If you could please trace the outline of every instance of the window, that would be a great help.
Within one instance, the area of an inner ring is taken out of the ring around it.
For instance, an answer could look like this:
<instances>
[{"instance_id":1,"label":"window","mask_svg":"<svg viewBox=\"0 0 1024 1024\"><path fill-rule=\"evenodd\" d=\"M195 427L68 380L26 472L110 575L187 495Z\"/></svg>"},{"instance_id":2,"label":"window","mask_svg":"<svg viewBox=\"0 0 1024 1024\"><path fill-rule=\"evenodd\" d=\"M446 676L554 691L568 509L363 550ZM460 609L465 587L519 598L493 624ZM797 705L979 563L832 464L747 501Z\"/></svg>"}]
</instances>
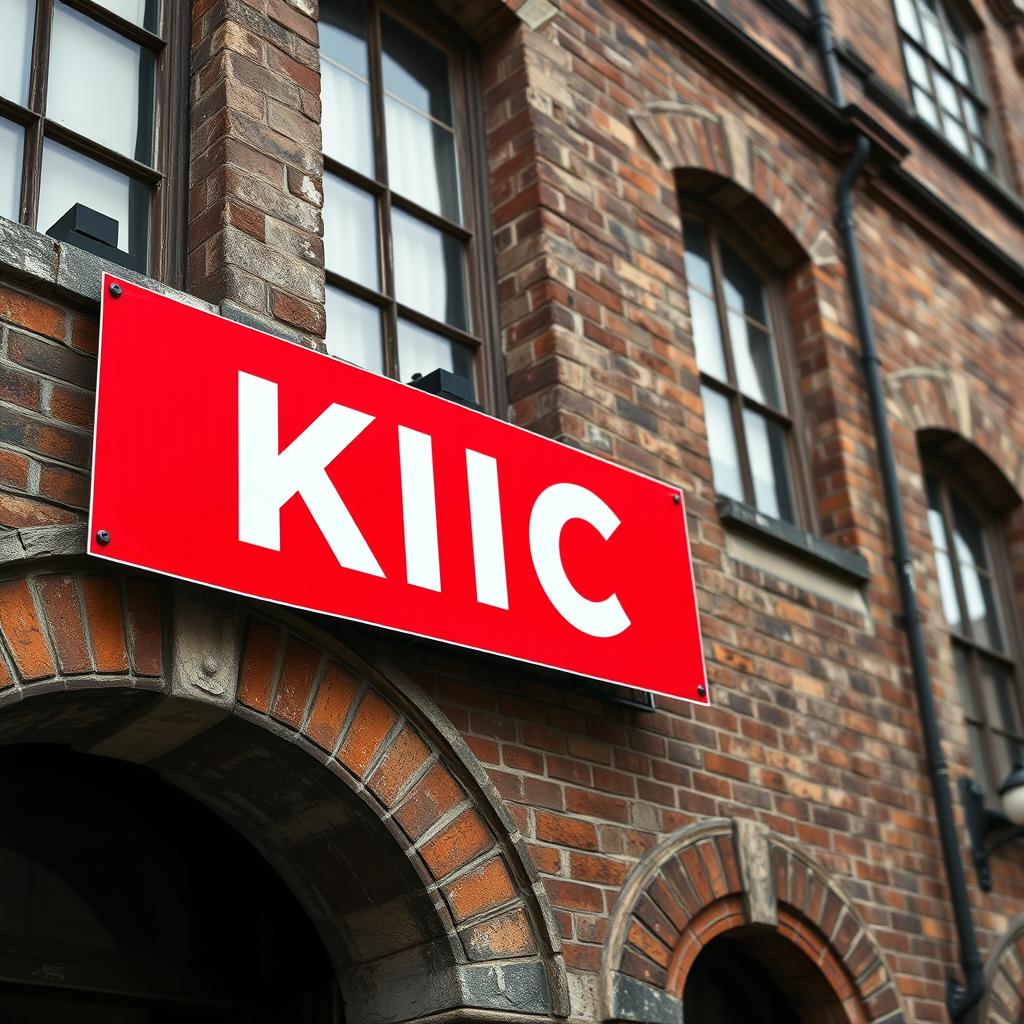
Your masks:
<instances>
[{"instance_id":1,"label":"window","mask_svg":"<svg viewBox=\"0 0 1024 1024\"><path fill-rule=\"evenodd\" d=\"M998 532L983 520L966 497L935 472L926 473L929 526L934 549L943 612L951 635L955 667L969 735L972 765L991 800L1012 767L1024 754L1024 733L1010 637L1012 622L1005 583L996 570L1007 563Z\"/></svg>"},{"instance_id":2,"label":"window","mask_svg":"<svg viewBox=\"0 0 1024 1024\"><path fill-rule=\"evenodd\" d=\"M985 133L986 105L982 96L979 77L972 63L969 41L958 18L941 0L895 0L897 19L902 31L902 47L915 108L921 118L942 135L962 154L985 171L993 171L994 155Z\"/></svg>"},{"instance_id":3,"label":"window","mask_svg":"<svg viewBox=\"0 0 1024 1024\"><path fill-rule=\"evenodd\" d=\"M772 322L779 319L772 315L770 297L761 277L713 225L688 217L684 219L685 264L694 338L715 488L719 494L749 504L767 516L793 523L798 521L792 466L792 432Z\"/></svg>"},{"instance_id":4,"label":"window","mask_svg":"<svg viewBox=\"0 0 1024 1024\"><path fill-rule=\"evenodd\" d=\"M176 20L186 6L152 0L4 0L4 31L0 35L0 215L37 227L44 233L78 202L118 221L118 246L164 276L179 257L176 244L170 249L157 247L157 224L170 221L175 188L160 169L165 153L177 151L171 135L178 130L168 112L171 90L185 91L173 78L168 41L181 30Z\"/></svg>"},{"instance_id":5,"label":"window","mask_svg":"<svg viewBox=\"0 0 1024 1024\"><path fill-rule=\"evenodd\" d=\"M325 259L327 275L327 350L368 369L407 380L440 367L472 380L479 391L484 370L478 357L488 315L480 288L484 272L478 245L480 203L473 185L478 155L469 144L471 129L468 58L462 46L372 1L342 0L321 5L320 35L323 113Z\"/></svg>"}]
</instances>

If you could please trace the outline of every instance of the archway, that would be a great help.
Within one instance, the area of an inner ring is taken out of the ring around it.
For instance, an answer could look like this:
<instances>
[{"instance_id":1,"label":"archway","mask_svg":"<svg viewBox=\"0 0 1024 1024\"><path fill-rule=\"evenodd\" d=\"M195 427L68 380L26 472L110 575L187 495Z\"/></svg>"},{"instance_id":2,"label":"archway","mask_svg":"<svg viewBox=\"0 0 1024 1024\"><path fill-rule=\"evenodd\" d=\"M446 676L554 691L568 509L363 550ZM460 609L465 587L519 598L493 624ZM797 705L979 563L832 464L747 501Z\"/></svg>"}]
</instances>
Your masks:
<instances>
[{"instance_id":1,"label":"archway","mask_svg":"<svg viewBox=\"0 0 1024 1024\"><path fill-rule=\"evenodd\" d=\"M726 992L744 968L770 978L774 1005L764 1001L761 1008L773 1011L762 1024L878 1024L902 1019L899 996L880 949L856 908L821 868L800 849L747 820L712 819L673 832L639 862L623 886L609 928L603 954L600 987L602 1021L640 1021L668 1024L717 1024L718 1020L742 1019L743 991ZM709 1015L706 1023L695 1011L684 1016L684 1001L688 998Z\"/></svg>"},{"instance_id":2,"label":"archway","mask_svg":"<svg viewBox=\"0 0 1024 1024\"><path fill-rule=\"evenodd\" d=\"M19 1024L40 1024L57 1019L110 1024L268 1024L285 1019L315 1024L342 1024L342 1004L329 959L313 925L282 881L256 851L218 817L165 782L151 769L83 754L56 745L15 745L0 749L0 770L17 784L0 789L0 1019Z\"/></svg>"},{"instance_id":3,"label":"archway","mask_svg":"<svg viewBox=\"0 0 1024 1024\"><path fill-rule=\"evenodd\" d=\"M344 999L346 1024L396 1024L444 1014L500 1012L509 1021L567 1016L567 986L558 941L542 888L513 822L480 766L439 710L392 663L369 664L333 637L300 618L187 586L48 563L0 585L0 744L48 742L93 755L140 763L212 811L255 848L291 891L320 936Z\"/></svg>"}]
</instances>

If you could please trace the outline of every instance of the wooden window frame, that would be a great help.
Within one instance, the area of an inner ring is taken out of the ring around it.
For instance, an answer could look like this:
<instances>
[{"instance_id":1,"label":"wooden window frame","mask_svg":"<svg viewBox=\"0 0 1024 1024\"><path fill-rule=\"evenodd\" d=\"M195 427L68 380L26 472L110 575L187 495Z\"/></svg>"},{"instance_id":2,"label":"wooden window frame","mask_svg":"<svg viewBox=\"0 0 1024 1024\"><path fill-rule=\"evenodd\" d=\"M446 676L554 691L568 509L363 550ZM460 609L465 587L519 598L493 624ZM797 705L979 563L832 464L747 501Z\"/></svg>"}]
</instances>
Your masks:
<instances>
[{"instance_id":1,"label":"wooden window frame","mask_svg":"<svg viewBox=\"0 0 1024 1024\"><path fill-rule=\"evenodd\" d=\"M479 56L474 41L440 11L431 11L431 17L396 0L361 0L367 11L367 46L375 177L371 179L324 153L324 173L336 176L374 198L380 258L380 292L326 268L326 284L373 306L381 314L384 373L398 378L398 324L399 318L466 347L471 354L477 399L490 411L503 416L507 408L507 397L497 355L499 335L495 269L489 239L494 236L491 227ZM405 26L448 56L462 224L453 222L392 191L388 176L384 107L381 14ZM395 290L392 209L403 211L465 245L465 279L470 330L465 331L397 302ZM322 12L334 0L322 0Z\"/></svg>"},{"instance_id":2,"label":"wooden window frame","mask_svg":"<svg viewBox=\"0 0 1024 1024\"><path fill-rule=\"evenodd\" d=\"M1002 154L993 137L991 104L984 91L984 63L981 59L972 33L966 30L962 20L944 0L935 0L940 32L948 51L952 45L963 52L971 86L966 86L958 80L951 70L942 67L923 41L916 40L902 24L896 11L896 22L899 32L901 57L910 94L912 107L916 115L964 158L981 171L996 177L1002 176ZM953 87L957 99L958 121L968 141L967 154L956 147L944 128L945 109L940 101L935 82L936 74L941 74ZM927 90L916 82L911 74L905 51L909 45L924 63L928 80ZM939 126L932 125L920 112L914 97L915 88L925 92L937 111ZM970 100L979 111L980 134L972 133L964 109L964 97ZM975 158L973 147L975 140L986 150L989 166L985 167ZM905 0L913 7L919 26L923 26L920 10L923 0Z\"/></svg>"},{"instance_id":3,"label":"wooden window frame","mask_svg":"<svg viewBox=\"0 0 1024 1024\"><path fill-rule=\"evenodd\" d=\"M138 213L146 212L146 274L177 286L184 281L185 161L180 155L187 150L187 63L190 5L171 0L161 0L157 25L152 30L123 18L93 0L60 0L69 8L152 52L155 64L152 124L152 166L110 149L45 116L51 37L55 0L36 0L27 107L0 96L0 116L21 126L24 132L19 221L33 227L37 222L44 142L47 138L145 185L149 194L145 211L140 203ZM43 233L48 226L36 226Z\"/></svg>"},{"instance_id":4,"label":"wooden window frame","mask_svg":"<svg viewBox=\"0 0 1024 1024\"><path fill-rule=\"evenodd\" d=\"M1018 616L1012 613L1014 606L1013 586L1007 571L1009 557L999 523L956 483L960 475L955 467L938 458L930 457L925 462L925 475L937 485L945 539L958 607L960 630L954 630L942 609L943 621L953 649L964 654L967 673L964 682L969 690L975 714L964 705L964 721L968 728L977 728L981 737L984 762L986 801L991 807L999 807L995 790L1003 780L997 774L995 751L997 742L1015 741L1024 749L1024 693L1018 668L1021 652L1024 648ZM994 649L975 638L967 611L967 603L953 536L953 493L974 516L978 524L989 565L987 570L991 585L998 625L1005 639L1004 650ZM1000 666L1009 675L1017 703L1018 735L996 728L990 719L981 669L982 659ZM961 683L954 659L954 670L959 688ZM926 505L931 509L931 500L926 491Z\"/></svg>"},{"instance_id":5,"label":"wooden window frame","mask_svg":"<svg viewBox=\"0 0 1024 1024\"><path fill-rule=\"evenodd\" d=\"M783 274L752 245L738 228L723 216L700 207L681 204L682 219L698 221L707 230L715 306L724 352L728 381L722 381L698 367L701 386L708 387L725 397L729 404L744 495L742 502L763 515L757 507L743 420L743 409L750 409L782 427L785 433L787 478L794 515L793 526L815 534L818 526L807 472L808 460L803 438L803 420L796 380L796 369L792 338L784 292ZM744 394L739 387L724 295L719 240L724 240L759 278L763 291L769 330L785 409L777 409Z\"/></svg>"}]
</instances>

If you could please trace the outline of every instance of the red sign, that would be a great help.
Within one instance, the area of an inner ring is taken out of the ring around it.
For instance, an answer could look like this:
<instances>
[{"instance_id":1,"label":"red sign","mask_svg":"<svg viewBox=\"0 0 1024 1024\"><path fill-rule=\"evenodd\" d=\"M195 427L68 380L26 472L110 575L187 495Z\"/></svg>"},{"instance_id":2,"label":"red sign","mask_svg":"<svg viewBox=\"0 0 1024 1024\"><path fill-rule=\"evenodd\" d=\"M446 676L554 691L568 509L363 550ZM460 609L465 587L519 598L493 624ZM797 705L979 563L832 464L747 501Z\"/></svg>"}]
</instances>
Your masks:
<instances>
[{"instance_id":1,"label":"red sign","mask_svg":"<svg viewBox=\"0 0 1024 1024\"><path fill-rule=\"evenodd\" d=\"M682 497L677 489L445 400L121 281L115 298L104 278L90 534L92 555L266 600L368 623L597 679L708 703Z\"/></svg>"}]
</instances>

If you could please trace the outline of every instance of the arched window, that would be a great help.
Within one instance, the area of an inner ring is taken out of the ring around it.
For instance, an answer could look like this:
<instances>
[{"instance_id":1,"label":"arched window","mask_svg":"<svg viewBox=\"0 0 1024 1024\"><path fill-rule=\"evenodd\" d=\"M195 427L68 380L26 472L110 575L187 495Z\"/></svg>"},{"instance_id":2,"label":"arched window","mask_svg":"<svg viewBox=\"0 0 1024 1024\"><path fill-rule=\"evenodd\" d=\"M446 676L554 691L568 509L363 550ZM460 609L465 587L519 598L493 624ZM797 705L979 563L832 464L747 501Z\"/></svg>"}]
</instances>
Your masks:
<instances>
[{"instance_id":1,"label":"arched window","mask_svg":"<svg viewBox=\"0 0 1024 1024\"><path fill-rule=\"evenodd\" d=\"M189 5L162 0L3 0L0 40L0 215L48 231L76 204L81 204L117 222L111 229L116 248L130 254L126 264L155 276L172 277L179 269L181 244L177 211L182 189L181 131L182 127L184 38Z\"/></svg>"},{"instance_id":2,"label":"arched window","mask_svg":"<svg viewBox=\"0 0 1024 1024\"><path fill-rule=\"evenodd\" d=\"M482 391L484 368L478 354L488 330L480 242L481 203L474 185L480 170L479 133L473 120L472 63L466 46L453 34L442 34L433 18L428 23L373 0L326 0L321 5L320 33L323 113L325 259L327 275L327 343L329 352L369 369L405 380L441 368L469 379Z\"/></svg>"},{"instance_id":3,"label":"arched window","mask_svg":"<svg viewBox=\"0 0 1024 1024\"><path fill-rule=\"evenodd\" d=\"M779 316L773 312L772 291L762 276L713 223L684 217L685 263L691 315L715 488L718 494L744 502L771 518L797 523L801 519L794 475L793 430L778 342Z\"/></svg>"},{"instance_id":4,"label":"arched window","mask_svg":"<svg viewBox=\"0 0 1024 1024\"><path fill-rule=\"evenodd\" d=\"M972 57L972 45L959 17L943 0L895 0L897 19L901 30L902 48L915 109L922 119L939 132L962 154L984 170L991 171L995 165L993 150L985 128L987 109L977 63Z\"/></svg>"},{"instance_id":5,"label":"arched window","mask_svg":"<svg viewBox=\"0 0 1024 1024\"><path fill-rule=\"evenodd\" d=\"M954 661L969 737L972 765L990 800L1014 763L1024 757L1024 730L1014 656L1014 623L1007 582L1001 576L1007 560L998 528L935 466L926 473L929 527L934 549L942 608L952 642Z\"/></svg>"}]
</instances>

